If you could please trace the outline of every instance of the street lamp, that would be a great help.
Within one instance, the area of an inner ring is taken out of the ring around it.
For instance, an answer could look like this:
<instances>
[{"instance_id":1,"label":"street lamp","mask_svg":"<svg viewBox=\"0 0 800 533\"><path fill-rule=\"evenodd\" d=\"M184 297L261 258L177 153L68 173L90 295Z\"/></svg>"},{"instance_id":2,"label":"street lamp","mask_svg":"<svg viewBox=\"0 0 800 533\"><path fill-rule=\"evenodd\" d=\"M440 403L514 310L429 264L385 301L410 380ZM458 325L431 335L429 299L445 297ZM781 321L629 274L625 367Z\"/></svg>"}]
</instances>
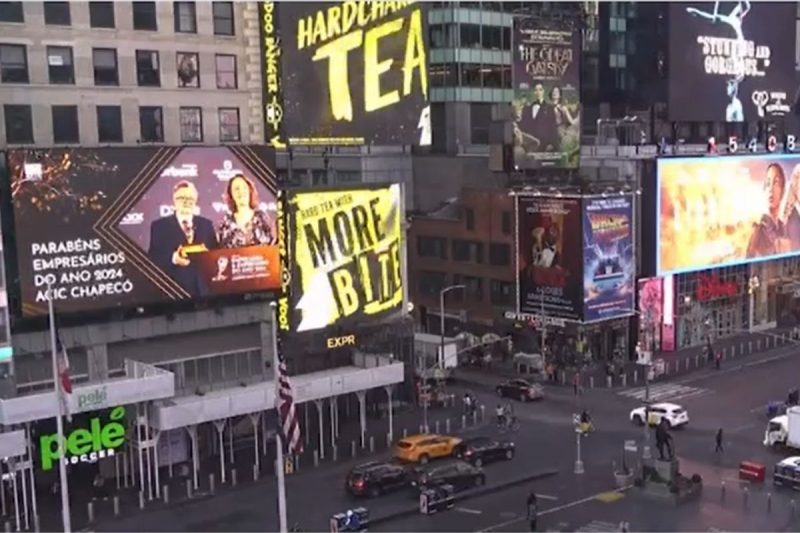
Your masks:
<instances>
[{"instance_id":1,"label":"street lamp","mask_svg":"<svg viewBox=\"0 0 800 533\"><path fill-rule=\"evenodd\" d=\"M760 281L758 277L754 275L749 278L748 283L749 305L749 331L752 332L754 327L754 308L756 291L760 288Z\"/></svg>"},{"instance_id":2,"label":"street lamp","mask_svg":"<svg viewBox=\"0 0 800 533\"><path fill-rule=\"evenodd\" d=\"M443 288L440 292L440 328L441 339L440 346L441 352L439 358L441 368L445 354L445 313L445 294L453 290L466 289L465 285L461 284L456 284Z\"/></svg>"}]
</instances>

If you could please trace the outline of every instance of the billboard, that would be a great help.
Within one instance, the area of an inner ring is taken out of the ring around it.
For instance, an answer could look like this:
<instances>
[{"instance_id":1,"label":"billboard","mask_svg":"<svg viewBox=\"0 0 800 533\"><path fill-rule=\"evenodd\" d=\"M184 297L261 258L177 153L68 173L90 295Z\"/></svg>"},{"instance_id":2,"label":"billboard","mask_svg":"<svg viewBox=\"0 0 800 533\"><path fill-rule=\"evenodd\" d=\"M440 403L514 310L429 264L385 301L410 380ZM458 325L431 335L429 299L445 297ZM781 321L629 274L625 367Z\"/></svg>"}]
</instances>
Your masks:
<instances>
[{"instance_id":1,"label":"billboard","mask_svg":"<svg viewBox=\"0 0 800 533\"><path fill-rule=\"evenodd\" d=\"M633 314L635 283L634 224L632 195L602 197L585 197L583 201L583 320L587 322L602 320Z\"/></svg>"},{"instance_id":2,"label":"billboard","mask_svg":"<svg viewBox=\"0 0 800 533\"><path fill-rule=\"evenodd\" d=\"M11 186L23 311L26 316L47 313L46 286L52 283L61 312L75 312L270 290L278 288L279 267L275 219L277 187L272 169L275 152L262 147L150 147L146 148L55 149L9 152Z\"/></svg>"},{"instance_id":3,"label":"billboard","mask_svg":"<svg viewBox=\"0 0 800 533\"><path fill-rule=\"evenodd\" d=\"M514 19L512 58L514 97L513 103L514 163L522 169L543 166L578 167L580 155L581 108L580 95L580 34L577 25L567 21L549 21L538 18L520 17Z\"/></svg>"},{"instance_id":4,"label":"billboard","mask_svg":"<svg viewBox=\"0 0 800 533\"><path fill-rule=\"evenodd\" d=\"M671 120L683 121L752 122L774 119L789 114L794 91L795 33L796 6L792 3L739 1L735 2L675 2L670 4L669 37L669 112Z\"/></svg>"},{"instance_id":5,"label":"billboard","mask_svg":"<svg viewBox=\"0 0 800 533\"><path fill-rule=\"evenodd\" d=\"M581 321L583 306L581 219L581 198L518 196L517 202L518 254L518 304L520 313L543 314L547 316Z\"/></svg>"},{"instance_id":6,"label":"billboard","mask_svg":"<svg viewBox=\"0 0 800 533\"><path fill-rule=\"evenodd\" d=\"M292 258L289 275L290 291L287 329L296 332L314 331L335 326L347 328L376 322L404 310L405 294L405 247L403 229L404 214L402 188L399 184L341 190L292 191L286 194L291 248L287 255Z\"/></svg>"},{"instance_id":7,"label":"billboard","mask_svg":"<svg viewBox=\"0 0 800 533\"><path fill-rule=\"evenodd\" d=\"M411 144L429 145L431 141L430 110L428 102L428 76L427 17L425 4L415 2L350 2L284 2L275 6L262 3L262 14L274 21L277 14L280 48L278 52L265 29L274 28L262 15L262 34L266 36L265 61L267 93L277 96L279 88L284 96L280 117L288 143L295 145L358 145L367 144L388 145ZM280 57L282 73L277 73L271 65L277 53Z\"/></svg>"},{"instance_id":8,"label":"billboard","mask_svg":"<svg viewBox=\"0 0 800 533\"><path fill-rule=\"evenodd\" d=\"M766 154L755 156L738 156L662 159L657 160L658 178L657 269L659 274L689 272L796 255L800 254L800 212L798 206L800 195L800 155L784 154Z\"/></svg>"},{"instance_id":9,"label":"billboard","mask_svg":"<svg viewBox=\"0 0 800 533\"><path fill-rule=\"evenodd\" d=\"M265 131L265 139L268 145L278 148L285 147L283 135L283 83L282 79L280 35L278 30L276 14L277 6L274 1L264 1L259 3L259 14L262 56L262 70L263 84L262 93Z\"/></svg>"}]
</instances>

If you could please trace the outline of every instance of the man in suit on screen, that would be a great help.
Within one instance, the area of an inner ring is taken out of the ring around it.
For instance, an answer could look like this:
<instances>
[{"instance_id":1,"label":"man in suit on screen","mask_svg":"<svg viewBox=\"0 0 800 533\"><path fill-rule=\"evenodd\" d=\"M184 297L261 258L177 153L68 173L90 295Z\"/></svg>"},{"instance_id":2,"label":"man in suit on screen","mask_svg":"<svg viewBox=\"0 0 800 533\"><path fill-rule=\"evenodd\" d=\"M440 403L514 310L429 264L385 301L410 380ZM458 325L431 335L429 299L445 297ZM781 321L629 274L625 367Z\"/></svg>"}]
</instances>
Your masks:
<instances>
[{"instance_id":1,"label":"man in suit on screen","mask_svg":"<svg viewBox=\"0 0 800 533\"><path fill-rule=\"evenodd\" d=\"M193 297L204 296L207 292L207 286L192 261L192 253L217 248L217 240L213 225L209 219L195 214L199 192L191 182L182 180L173 187L174 214L153 221L150 230L150 244L148 254L157 266L179 284Z\"/></svg>"}]
</instances>

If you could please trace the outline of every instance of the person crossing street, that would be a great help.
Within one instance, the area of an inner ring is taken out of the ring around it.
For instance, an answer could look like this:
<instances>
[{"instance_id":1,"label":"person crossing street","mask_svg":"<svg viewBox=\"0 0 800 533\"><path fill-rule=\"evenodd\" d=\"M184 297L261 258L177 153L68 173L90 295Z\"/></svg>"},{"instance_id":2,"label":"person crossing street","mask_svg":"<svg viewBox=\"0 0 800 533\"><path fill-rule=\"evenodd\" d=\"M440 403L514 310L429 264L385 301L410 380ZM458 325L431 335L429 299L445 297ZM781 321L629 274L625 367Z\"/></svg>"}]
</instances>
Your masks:
<instances>
[{"instance_id":1,"label":"person crossing street","mask_svg":"<svg viewBox=\"0 0 800 533\"><path fill-rule=\"evenodd\" d=\"M537 531L538 506L537 497L534 491L531 491L527 499L527 514L529 522L531 532Z\"/></svg>"},{"instance_id":2,"label":"person crossing street","mask_svg":"<svg viewBox=\"0 0 800 533\"><path fill-rule=\"evenodd\" d=\"M715 453L718 453L723 452L723 429L721 428L720 427L716 433L715 440Z\"/></svg>"}]
</instances>

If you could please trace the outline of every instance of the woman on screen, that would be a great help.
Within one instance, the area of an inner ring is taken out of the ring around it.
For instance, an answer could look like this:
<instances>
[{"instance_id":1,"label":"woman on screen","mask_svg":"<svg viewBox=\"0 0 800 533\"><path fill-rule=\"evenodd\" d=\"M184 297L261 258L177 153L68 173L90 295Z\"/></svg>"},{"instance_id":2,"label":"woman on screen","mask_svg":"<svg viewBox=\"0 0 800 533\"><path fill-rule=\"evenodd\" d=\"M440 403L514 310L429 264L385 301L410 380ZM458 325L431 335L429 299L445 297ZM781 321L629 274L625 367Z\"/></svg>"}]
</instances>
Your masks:
<instances>
[{"instance_id":1,"label":"woman on screen","mask_svg":"<svg viewBox=\"0 0 800 533\"><path fill-rule=\"evenodd\" d=\"M220 246L226 248L236 248L257 245L268 245L275 244L271 223L267 214L258 208L258 197L256 189L252 181L243 175L239 174L233 177L228 183L226 193L226 200L229 209L220 224L217 231Z\"/></svg>"}]
</instances>

